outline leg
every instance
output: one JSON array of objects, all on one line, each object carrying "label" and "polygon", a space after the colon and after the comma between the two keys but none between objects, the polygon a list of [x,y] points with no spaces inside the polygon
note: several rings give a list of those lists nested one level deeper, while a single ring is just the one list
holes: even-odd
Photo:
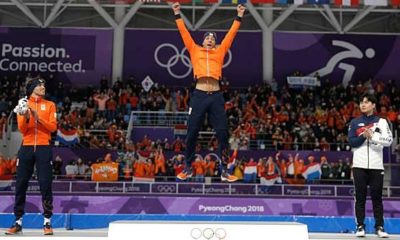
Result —
[{"label": "leg", "polygon": [[353,169],[354,182],[355,190],[355,211],[357,223],[358,227],[360,225],[364,225],[365,215],[365,206],[367,194],[368,175],[366,169],[354,168]]},{"label": "leg", "polygon": [[52,183],[53,178],[52,169],[52,151],[50,146],[38,146],[35,153],[36,165],[37,171],[39,184],[42,197],[42,203],[44,214],[43,214],[45,218],[51,218],[53,211],[53,206]]},{"label": "leg", "polygon": [[384,223],[383,214],[382,191],[383,191],[384,170],[370,170],[369,173],[369,184],[370,188],[371,198],[373,205],[373,210],[375,221],[375,228],[380,227],[378,226],[383,227]]},{"label": "leg", "polygon": [[191,97],[190,103],[188,123],[188,127],[186,141],[185,159],[186,163],[186,168],[190,168],[194,159],[195,153],[195,149],[197,141],[198,134],[204,121],[205,114],[207,109],[207,105],[206,103],[207,97],[206,93],[201,92],[195,90]]},{"label": "leg", "polygon": [[221,160],[221,165],[223,170],[226,170],[229,159],[229,149],[228,136],[229,138],[228,130],[226,113],[224,108],[225,102],[222,93],[218,93],[213,95],[213,103],[210,107],[209,112],[209,116],[210,122],[212,126],[216,132],[216,136],[218,141],[218,148],[217,153]]},{"label": "leg", "polygon": [[16,219],[20,218],[25,214],[24,210],[26,199],[26,191],[28,187],[28,184],[33,172],[34,166],[33,147],[26,147],[22,146],[18,154],[17,166],[16,187],[15,199],[14,212]]}]

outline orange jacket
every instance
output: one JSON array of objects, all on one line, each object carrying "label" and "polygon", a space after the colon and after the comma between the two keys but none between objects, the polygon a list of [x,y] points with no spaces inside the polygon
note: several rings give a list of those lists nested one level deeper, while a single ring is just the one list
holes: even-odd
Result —
[{"label": "orange jacket", "polygon": [[51,132],[57,131],[56,107],[54,103],[41,98],[36,99],[33,97],[28,98],[28,105],[30,109],[36,111],[38,115],[38,119],[37,123],[31,112],[30,119],[28,120],[22,115],[17,115],[18,127],[23,136],[23,146],[49,145],[49,141],[51,137]]},{"label": "orange jacket", "polygon": [[212,49],[208,49],[201,46],[195,44],[182,19],[178,18],[176,21],[177,26],[183,40],[185,46],[189,52],[193,69],[194,78],[197,79],[203,77],[211,77],[218,80],[222,77],[222,67],[224,63],[224,58],[229,49],[240,26],[241,22],[237,20],[234,21],[231,27],[228,32],[225,36],[220,45],[216,45],[216,47]]}]

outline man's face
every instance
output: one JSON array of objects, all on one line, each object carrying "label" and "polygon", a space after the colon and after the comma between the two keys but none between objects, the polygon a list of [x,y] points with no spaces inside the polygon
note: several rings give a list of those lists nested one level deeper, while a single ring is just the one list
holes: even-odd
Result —
[{"label": "man's face", "polygon": [[45,90],[46,92],[45,84],[43,83],[38,84],[35,88],[34,87],[33,93],[38,96],[42,97],[45,96]]},{"label": "man's face", "polygon": [[204,48],[211,49],[215,47],[216,43],[216,41],[213,35],[208,35],[204,38],[203,42],[203,46]]},{"label": "man's face", "polygon": [[373,112],[374,108],[375,108],[375,104],[370,101],[366,98],[364,98],[360,103],[360,111],[365,114]]}]

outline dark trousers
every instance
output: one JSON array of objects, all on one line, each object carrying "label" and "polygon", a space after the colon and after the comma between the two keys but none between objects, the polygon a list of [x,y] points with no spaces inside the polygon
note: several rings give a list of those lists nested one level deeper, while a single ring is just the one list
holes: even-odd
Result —
[{"label": "dark trousers", "polygon": [[367,186],[370,185],[370,193],[373,206],[373,210],[375,221],[375,228],[384,225],[383,212],[382,192],[383,190],[384,170],[353,168],[353,173],[355,189],[355,200],[356,198],[355,207],[355,211],[356,215],[357,225],[364,225],[365,215],[365,207],[367,195]]},{"label": "dark trousers", "polygon": [[208,114],[208,118],[215,131],[218,142],[218,147],[217,154],[222,160],[222,166],[224,170],[226,167],[229,147],[228,140],[228,132],[227,119],[225,109],[225,101],[222,92],[213,92],[209,93],[195,89],[191,96],[189,114],[186,144],[185,158],[187,167],[190,168],[195,156],[195,151],[198,135],[204,122],[206,113]]},{"label": "dark trousers", "polygon": [[14,209],[14,214],[17,219],[21,218],[25,212],[24,210],[26,201],[26,192],[34,169],[34,165],[36,165],[38,180],[42,197],[42,205],[44,213],[44,217],[49,218],[52,216],[53,206],[52,183],[53,176],[52,169],[52,151],[50,146],[37,146],[35,151],[33,146],[22,146],[18,153],[16,184],[15,202]]}]

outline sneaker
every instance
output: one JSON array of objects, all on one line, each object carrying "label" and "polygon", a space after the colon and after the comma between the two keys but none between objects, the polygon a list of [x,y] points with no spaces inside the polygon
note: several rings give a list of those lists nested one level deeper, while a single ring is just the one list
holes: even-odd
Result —
[{"label": "sneaker", "polygon": [[378,226],[376,229],[376,235],[380,238],[389,238],[389,234],[386,232],[385,231],[383,227],[382,226]]},{"label": "sneaker", "polygon": [[22,226],[20,224],[16,223],[13,223],[15,224],[11,226],[5,233],[7,235],[23,234],[22,233]]},{"label": "sneaker", "polygon": [[184,181],[193,176],[191,175],[193,174],[191,169],[186,169],[184,170],[180,173],[177,176],[178,179]]},{"label": "sneaker", "polygon": [[239,179],[235,176],[225,172],[224,171],[221,175],[221,181],[234,182],[238,180]]},{"label": "sneaker", "polygon": [[44,225],[43,226],[44,235],[53,235],[53,231],[52,227],[50,223],[47,223]]},{"label": "sneaker", "polygon": [[357,237],[365,237],[366,235],[364,225],[359,225],[358,227],[357,225],[356,236]]}]

